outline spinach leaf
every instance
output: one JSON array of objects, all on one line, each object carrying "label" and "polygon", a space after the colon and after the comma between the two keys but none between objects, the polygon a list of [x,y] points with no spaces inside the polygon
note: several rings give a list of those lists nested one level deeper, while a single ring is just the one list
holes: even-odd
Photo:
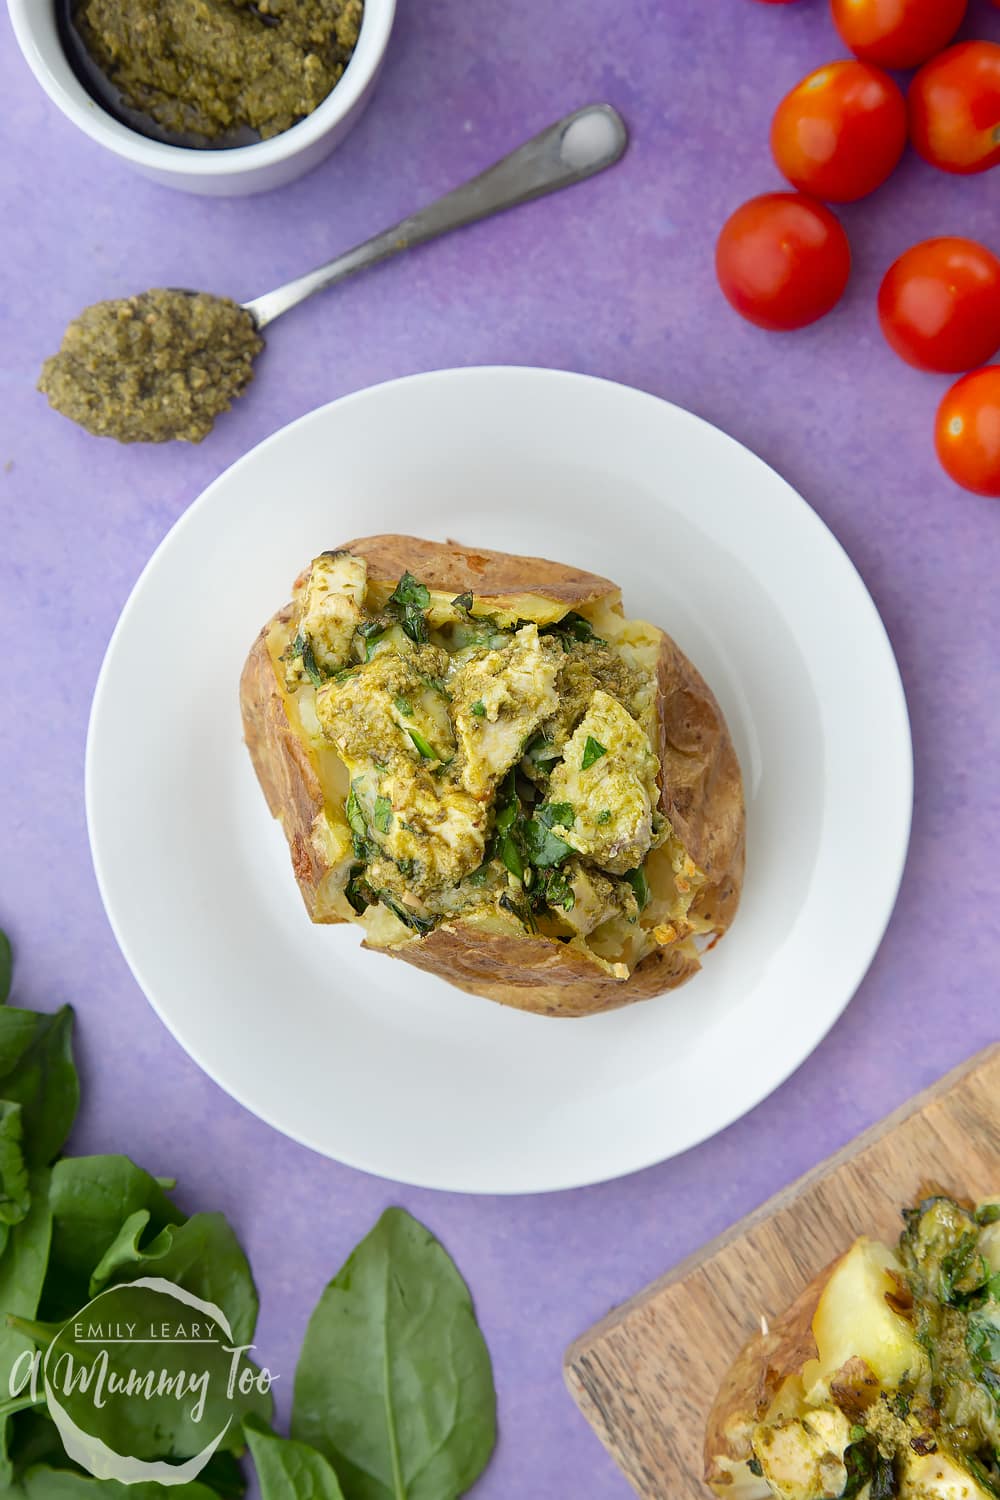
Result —
[{"label": "spinach leaf", "polygon": [[53,1168],[49,1193],[53,1216],[52,1248],[43,1304],[45,1317],[63,1321],[88,1301],[91,1276],[117,1238],[124,1222],[139,1210],[149,1211],[148,1228],[153,1235],[169,1224],[182,1224],[184,1217],[152,1176],[121,1155],[63,1158]]},{"label": "spinach leaf", "polygon": [[510,873],[523,882],[525,878],[525,867],[518,844],[517,840],[512,831],[508,830],[502,834],[499,849],[501,860]]},{"label": "spinach leaf", "polygon": [[452,1500],[470,1487],[488,1461],[495,1442],[495,1396],[489,1355],[474,1315],[468,1289],[447,1253],[428,1231],[401,1209],[388,1209],[325,1290],[309,1323],[295,1378],[292,1436],[313,1445],[334,1465],[347,1500]]},{"label": "spinach leaf", "polygon": [[422,936],[432,930],[437,924],[439,917],[432,915],[423,915],[406,906],[387,890],[379,889],[376,894],[380,902],[389,910],[405,925]]},{"label": "spinach leaf", "polygon": [[316,1449],[304,1443],[280,1437],[252,1418],[244,1423],[244,1431],[257,1474],[262,1500],[345,1500],[334,1470]]},{"label": "spinach leaf", "polygon": [[985,1364],[993,1364],[1000,1365],[1000,1329],[991,1321],[970,1315],[966,1327],[966,1346],[977,1371]]},{"label": "spinach leaf", "polygon": [[498,905],[516,917],[529,933],[536,933],[538,929],[531,906],[528,902],[516,900],[509,892],[504,892],[499,898]]},{"label": "spinach leaf", "polygon": [[562,758],[562,752],[556,749],[552,741],[540,733],[531,739],[525,749],[523,758],[527,763],[529,768],[539,775],[548,776],[551,765]]},{"label": "spinach leaf", "polygon": [[20,1105],[24,1156],[29,1167],[47,1166],[56,1158],[68,1135],[76,1115],[79,1101],[79,1084],[72,1054],[73,1011],[68,1005],[51,1015],[5,1006],[0,1009],[0,1096]]},{"label": "spinach leaf", "polygon": [[976,1233],[971,1232],[961,1236],[954,1248],[941,1259],[939,1295],[942,1302],[955,1305],[964,1297],[984,1286],[989,1276],[989,1267],[977,1247],[978,1241]]},{"label": "spinach leaf", "polygon": [[[217,1450],[201,1471],[198,1482],[207,1487],[221,1500],[240,1500],[247,1488],[247,1480],[239,1461],[233,1453]],[[163,1500],[172,1500],[168,1491]]]},{"label": "spinach leaf", "polygon": [[565,652],[571,650],[573,642],[581,642],[597,645],[605,645],[606,641],[595,634],[592,626],[589,621],[575,611],[570,611],[558,621],[542,629],[539,634],[549,634],[559,637]]},{"label": "spinach leaf", "polygon": [[[26,1324],[24,1330],[40,1345],[50,1346],[58,1367],[67,1356],[78,1379],[71,1390],[63,1383],[59,1397],[66,1412],[83,1430],[121,1452],[141,1460],[189,1458],[203,1449],[209,1439],[220,1434],[220,1450],[243,1450],[242,1419],[252,1413],[269,1421],[273,1402],[269,1391],[247,1386],[246,1377],[253,1372],[244,1354],[239,1357],[230,1395],[233,1351],[221,1327],[200,1338],[195,1371],[201,1387],[197,1401],[178,1400],[176,1381],[192,1374],[191,1350],[182,1341],[156,1340],[156,1353],[135,1347],[144,1343],[141,1332],[177,1315],[177,1304],[154,1286],[125,1282],[102,1289],[84,1321],[75,1313],[60,1327],[49,1324]],[[161,1373],[167,1378],[139,1401],[121,1393],[127,1385],[129,1373],[140,1366]],[[130,1328],[129,1337],[95,1344],[86,1337],[92,1315],[106,1325]],[[87,1388],[95,1371],[103,1366],[106,1378],[105,1399],[99,1403]],[[156,1273],[162,1262],[150,1268]]]},{"label": "spinach leaf", "polygon": [[308,638],[299,631],[288,648],[287,657],[290,659],[301,658],[303,668],[315,687],[321,686],[324,680],[324,675],[316,661],[312,644]]},{"label": "spinach leaf", "polygon": [[470,705],[470,711],[473,716],[481,718],[486,716],[486,709],[482,700],[477,700]]},{"label": "spinach leaf", "polygon": [[9,996],[11,988],[13,965],[13,956],[11,944],[6,933],[0,928],[0,1005],[5,1004]]},{"label": "spinach leaf", "polygon": [[456,596],[451,602],[453,607],[467,613],[471,611],[473,604],[473,594],[470,590]]},{"label": "spinach leaf", "polygon": [[[27,1169],[22,1148],[21,1106],[8,1100],[0,1100],[0,1256],[6,1246],[11,1227],[24,1219],[30,1206],[30,1194]],[[0,1400],[6,1394],[0,1390]]]},{"label": "spinach leaf", "polygon": [[975,1212],[975,1218],[977,1223],[982,1226],[987,1226],[1000,1220],[1000,1202],[982,1204]]},{"label": "spinach leaf", "polygon": [[168,1487],[155,1482],[144,1482],[128,1485],[109,1479],[99,1480],[76,1470],[37,1465],[27,1470],[21,1481],[21,1488],[12,1492],[16,1496],[24,1496],[26,1500],[219,1500],[219,1492],[198,1480]]},{"label": "spinach leaf", "polygon": [[221,1213],[197,1213],[181,1225],[167,1224],[143,1247],[140,1242],[151,1218],[148,1209],[139,1210],[128,1218],[92,1274],[88,1293],[92,1298],[107,1285],[126,1283],[143,1276],[158,1276],[222,1308],[230,1322],[235,1341],[243,1346],[252,1340],[259,1302],[249,1263],[230,1225]]},{"label": "spinach leaf", "polygon": [[438,752],[432,747],[427,739],[418,731],[412,728],[407,728],[407,733],[421,757],[428,760],[438,760],[442,759]]},{"label": "spinach leaf", "polygon": [[364,877],[362,864],[352,868],[345,892],[346,898],[354,911],[360,915],[377,899],[370,885]]},{"label": "spinach leaf", "polygon": [[575,894],[565,875],[557,869],[550,869],[541,877],[535,895],[552,909],[559,908],[568,911],[572,910],[575,904]]},{"label": "spinach leaf", "polygon": [[373,821],[377,830],[384,834],[390,831],[392,820],[392,802],[383,796],[377,796],[375,800]]},{"label": "spinach leaf", "polygon": [[549,803],[539,808],[531,819],[526,820],[523,831],[525,845],[532,864],[540,868],[544,868],[561,864],[573,851],[571,846],[551,831],[553,824],[571,828],[575,817],[572,806],[567,803]]},{"label": "spinach leaf", "polygon": [[427,623],[424,613],[430,602],[430,593],[426,586],[419,582],[408,571],[403,574],[387,602],[386,612],[399,621],[405,634],[417,644],[425,643],[429,639]]},{"label": "spinach leaf", "polygon": [[[7,1246],[0,1260],[0,1308],[5,1313],[28,1319],[34,1318],[39,1306],[50,1248],[52,1219],[49,1203],[49,1175],[46,1169],[38,1169],[29,1178],[30,1204],[27,1215],[10,1229]],[[6,1399],[14,1366],[19,1357],[34,1346],[26,1335],[3,1323],[0,1327],[0,1392]],[[12,1470],[6,1454],[11,1422],[9,1417],[0,1421],[0,1481],[10,1482]]]},{"label": "spinach leaf", "polygon": [[587,770],[599,759],[607,754],[606,748],[592,736],[588,735],[586,740],[580,769]]},{"label": "spinach leaf", "polygon": [[644,910],[650,898],[650,888],[643,867],[639,867],[626,873],[624,878],[631,886],[635,894],[640,913]]}]

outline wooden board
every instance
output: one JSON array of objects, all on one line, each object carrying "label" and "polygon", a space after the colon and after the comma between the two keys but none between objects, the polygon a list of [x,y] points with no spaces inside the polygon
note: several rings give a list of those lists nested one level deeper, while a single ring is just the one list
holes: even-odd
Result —
[{"label": "wooden board", "polygon": [[565,1357],[565,1379],[583,1412],[640,1495],[665,1500],[704,1500],[711,1495],[702,1482],[702,1446],[706,1419],[722,1377],[763,1316],[773,1318],[787,1308],[811,1280],[863,1233],[894,1243],[901,1227],[899,1208],[913,1200],[922,1183],[932,1180],[956,1193],[981,1198],[1000,1191],[1000,1043],[972,1059],[784,1191],[610,1315],[575,1342]]}]

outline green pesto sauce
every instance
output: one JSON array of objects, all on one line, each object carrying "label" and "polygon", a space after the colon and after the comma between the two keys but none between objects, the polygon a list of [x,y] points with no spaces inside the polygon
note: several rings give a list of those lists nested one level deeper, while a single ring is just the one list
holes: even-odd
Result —
[{"label": "green pesto sauce", "polygon": [[74,0],[71,12],[74,26],[93,63],[129,109],[152,120],[161,128],[178,136],[201,137],[208,143],[247,128],[263,139],[275,136],[311,113],[328,95],[340,79],[359,39],[364,0],[185,0]]},{"label": "green pesto sauce", "polygon": [[156,288],[136,296],[97,303],[83,311],[67,328],[59,352],[45,361],[38,386],[54,408],[93,434],[126,442],[201,441],[253,378],[253,361],[264,345],[250,314],[233,301],[208,294]]}]

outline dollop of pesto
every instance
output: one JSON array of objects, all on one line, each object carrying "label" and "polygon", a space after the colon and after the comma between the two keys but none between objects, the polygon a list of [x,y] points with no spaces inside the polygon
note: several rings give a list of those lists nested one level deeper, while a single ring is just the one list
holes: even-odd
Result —
[{"label": "dollop of pesto", "polygon": [[174,289],[154,289],[136,296],[97,303],[85,309],[67,328],[59,352],[45,361],[38,386],[54,408],[95,435],[111,437],[123,442],[201,441],[211,430],[217,416],[228,409],[252,379],[254,359],[264,346],[251,315],[234,301],[202,292],[190,293]]},{"label": "dollop of pesto", "polygon": [[72,10],[73,24],[90,57],[129,109],[148,116],[162,128],[177,135],[201,137],[208,143],[247,127],[264,140],[282,132],[315,110],[339,81],[357,43],[363,14],[363,0],[76,0]]}]

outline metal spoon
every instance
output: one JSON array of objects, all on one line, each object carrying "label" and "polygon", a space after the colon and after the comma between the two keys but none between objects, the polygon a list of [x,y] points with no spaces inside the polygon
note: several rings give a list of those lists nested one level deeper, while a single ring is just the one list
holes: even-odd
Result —
[{"label": "metal spoon", "polygon": [[628,131],[619,113],[608,104],[595,104],[573,112],[547,128],[482,173],[397,224],[312,271],[244,304],[259,330],[313,294],[387,258],[469,224],[590,177],[619,160],[628,145]]}]

